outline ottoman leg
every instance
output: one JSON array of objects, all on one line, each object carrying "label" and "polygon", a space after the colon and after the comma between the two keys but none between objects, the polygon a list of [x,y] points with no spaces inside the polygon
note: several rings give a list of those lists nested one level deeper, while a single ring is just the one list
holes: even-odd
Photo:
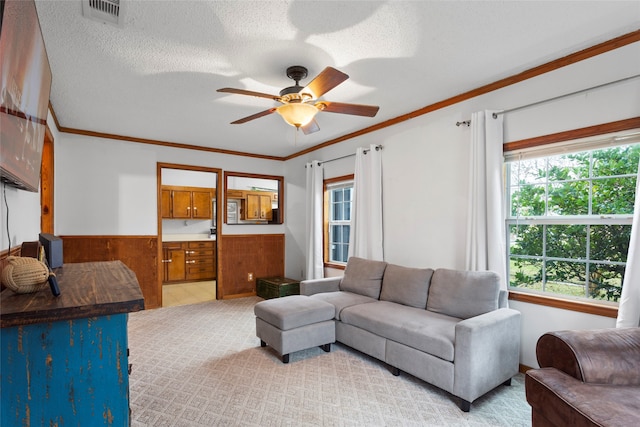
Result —
[{"label": "ottoman leg", "polygon": [[321,345],[320,347],[323,351],[327,352],[330,352],[331,350],[331,343],[326,343],[328,344]]},{"label": "ottoman leg", "polygon": [[267,345],[265,341],[261,340],[260,343],[261,347],[266,347]]},{"label": "ottoman leg", "polygon": [[286,355],[282,355],[282,363],[284,364],[288,364],[289,362],[289,354],[284,354]]}]

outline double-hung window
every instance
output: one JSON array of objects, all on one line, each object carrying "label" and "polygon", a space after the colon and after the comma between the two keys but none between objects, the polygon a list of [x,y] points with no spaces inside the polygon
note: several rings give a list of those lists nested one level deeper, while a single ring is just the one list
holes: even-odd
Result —
[{"label": "double-hung window", "polygon": [[526,290],[563,297],[619,302],[629,246],[634,206],[638,162],[640,157],[640,144],[605,146],[601,144],[596,150],[582,144],[572,150],[565,145],[563,149],[552,148],[506,156],[506,198],[507,202],[506,229],[509,284],[512,290]]},{"label": "double-hung window", "polygon": [[325,181],[325,223],[326,227],[325,238],[325,262],[331,264],[346,264],[348,257],[350,226],[351,228],[351,212],[353,188],[353,179],[345,179],[344,177],[336,180],[329,180]]}]

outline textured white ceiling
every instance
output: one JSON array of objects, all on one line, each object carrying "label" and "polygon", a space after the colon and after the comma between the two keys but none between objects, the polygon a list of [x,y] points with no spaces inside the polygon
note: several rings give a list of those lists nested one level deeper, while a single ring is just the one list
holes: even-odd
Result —
[{"label": "textured white ceiling", "polygon": [[[81,0],[49,0],[36,3],[53,75],[51,103],[62,127],[283,157],[326,141],[403,114],[640,28],[640,1],[399,1],[377,2],[355,1],[178,1],[121,0],[124,20],[120,27],[83,18]],[[308,136],[285,124],[277,113],[237,126],[229,122],[278,105],[269,99],[218,93],[217,88],[231,87],[275,94],[293,83],[284,73],[289,65],[305,65],[310,71],[302,86],[328,65],[349,74],[351,78],[322,97],[328,101],[380,105],[380,110],[375,119],[322,112],[317,117],[321,130]]]}]

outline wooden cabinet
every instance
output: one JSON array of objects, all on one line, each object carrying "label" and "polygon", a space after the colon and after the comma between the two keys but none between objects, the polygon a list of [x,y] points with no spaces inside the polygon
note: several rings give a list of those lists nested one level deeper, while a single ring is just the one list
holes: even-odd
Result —
[{"label": "wooden cabinet", "polygon": [[216,277],[216,250],[215,241],[192,241],[188,242],[167,242],[163,243],[163,282],[176,282],[206,280],[214,280]]},{"label": "wooden cabinet", "polygon": [[203,219],[212,218],[212,202],[213,192],[206,190],[197,190],[191,192],[192,208],[191,212],[194,219],[198,218]]},{"label": "wooden cabinet", "polygon": [[185,251],[186,277],[187,280],[211,280],[216,278],[216,271],[215,242],[211,241],[193,241],[187,243],[187,250]]},{"label": "wooden cabinet", "polygon": [[172,191],[168,189],[162,188],[161,193],[161,212],[162,218],[171,218],[172,216],[171,197]]},{"label": "wooden cabinet", "polygon": [[184,281],[186,278],[185,257],[186,243],[180,242],[167,242],[163,244],[163,257],[162,261],[163,265],[163,282],[173,282]]},{"label": "wooden cabinet", "polygon": [[267,194],[262,194],[258,192],[247,192],[245,196],[245,208],[241,211],[245,214],[243,219],[250,220],[272,220],[272,197],[271,193]]},{"label": "wooden cabinet", "polygon": [[162,186],[161,192],[162,196],[161,204],[162,208],[162,218],[169,219],[208,219],[212,218],[212,200],[215,194],[215,189],[192,187],[166,186]]}]

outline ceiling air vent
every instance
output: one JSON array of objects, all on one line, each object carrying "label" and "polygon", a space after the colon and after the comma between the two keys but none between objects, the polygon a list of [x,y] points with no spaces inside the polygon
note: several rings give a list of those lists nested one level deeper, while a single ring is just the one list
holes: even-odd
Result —
[{"label": "ceiling air vent", "polygon": [[121,14],[122,10],[121,0],[82,0],[83,14],[84,17],[103,23],[107,23],[119,26],[122,26],[123,19]]}]

